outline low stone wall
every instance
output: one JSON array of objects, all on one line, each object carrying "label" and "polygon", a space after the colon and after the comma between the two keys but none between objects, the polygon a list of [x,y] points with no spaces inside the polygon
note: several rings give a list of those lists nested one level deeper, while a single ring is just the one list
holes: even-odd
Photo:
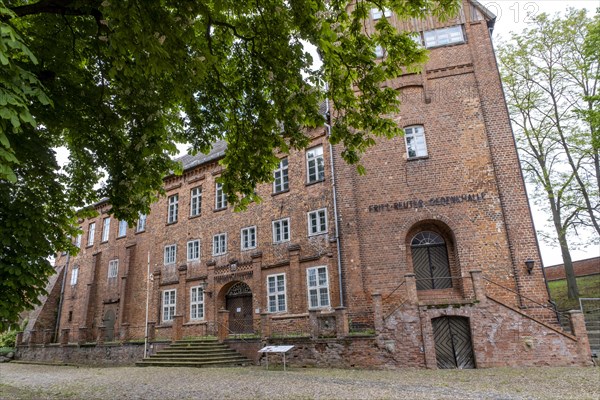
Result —
[{"label": "low stone wall", "polygon": [[[270,339],[266,345],[292,345],[296,346],[285,356],[287,365],[295,367],[344,368],[393,368],[392,361],[378,345],[375,336],[366,336],[364,337],[355,337],[322,339],[300,338],[292,338]],[[269,365],[282,364],[282,356],[278,354],[269,354]],[[260,364],[264,365],[266,361],[266,355],[261,355]]]},{"label": "low stone wall", "polygon": [[[573,262],[574,272],[577,277],[591,275],[600,274],[600,257],[597,257],[588,259],[576,261]],[[566,278],[563,264],[559,264],[561,265],[549,266],[544,269],[547,281],[561,280]]]},{"label": "low stone wall", "polygon": [[229,339],[225,341],[228,346],[254,362],[257,365],[262,354],[257,352],[263,347],[266,346],[262,340],[258,339]]},{"label": "low stone wall", "polygon": [[[17,348],[15,358],[18,360],[51,363],[61,363],[81,365],[100,366],[120,366],[133,365],[136,361],[140,361],[144,356],[144,343],[109,343],[98,345],[94,343],[80,345],[74,344],[61,345],[55,344],[43,345],[21,346]],[[149,345],[149,353],[152,354],[168,345],[168,343],[158,342]]]}]

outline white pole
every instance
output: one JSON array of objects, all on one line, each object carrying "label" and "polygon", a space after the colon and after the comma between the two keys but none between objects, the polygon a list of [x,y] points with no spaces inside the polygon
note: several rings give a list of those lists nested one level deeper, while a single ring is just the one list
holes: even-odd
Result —
[{"label": "white pole", "polygon": [[145,327],[145,333],[144,354],[144,358],[147,358],[148,344],[148,324],[149,302],[149,295],[150,273],[150,253],[148,250],[147,265],[147,283],[146,304]]}]

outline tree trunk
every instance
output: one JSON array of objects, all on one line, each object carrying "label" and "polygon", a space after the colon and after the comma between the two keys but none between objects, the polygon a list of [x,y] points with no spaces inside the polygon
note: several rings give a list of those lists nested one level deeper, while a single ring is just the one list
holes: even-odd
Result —
[{"label": "tree trunk", "polygon": [[577,283],[570,252],[566,238],[564,234],[559,234],[559,241],[562,255],[565,274],[567,283],[568,295],[568,299],[577,299],[579,295]]}]

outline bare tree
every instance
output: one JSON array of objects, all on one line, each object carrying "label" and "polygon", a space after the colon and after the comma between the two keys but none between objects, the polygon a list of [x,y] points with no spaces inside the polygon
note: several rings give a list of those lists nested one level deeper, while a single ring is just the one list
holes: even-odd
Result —
[{"label": "bare tree", "polygon": [[586,118],[586,110],[593,109],[598,83],[598,59],[586,49],[586,35],[592,23],[585,10],[570,9],[564,18],[542,14],[534,18],[533,27],[513,35],[510,42],[500,47],[499,57],[506,96],[526,178],[536,187],[532,196],[533,201],[550,211],[552,225],[562,254],[568,285],[569,298],[579,297],[569,248],[581,231],[592,232],[591,241],[597,242],[600,235],[600,209],[598,171],[598,148],[595,144],[596,128]]}]

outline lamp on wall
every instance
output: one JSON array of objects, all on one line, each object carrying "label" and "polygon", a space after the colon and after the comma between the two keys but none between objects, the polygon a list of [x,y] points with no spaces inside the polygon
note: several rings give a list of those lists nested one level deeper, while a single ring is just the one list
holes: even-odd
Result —
[{"label": "lamp on wall", "polygon": [[200,282],[198,286],[199,286],[203,293],[207,294],[210,297],[212,297],[212,292],[206,290],[208,286],[208,282],[204,281],[205,282]]},{"label": "lamp on wall", "polygon": [[531,274],[534,267],[535,261],[531,259],[527,259],[525,262],[525,263],[527,270],[528,274]]}]

